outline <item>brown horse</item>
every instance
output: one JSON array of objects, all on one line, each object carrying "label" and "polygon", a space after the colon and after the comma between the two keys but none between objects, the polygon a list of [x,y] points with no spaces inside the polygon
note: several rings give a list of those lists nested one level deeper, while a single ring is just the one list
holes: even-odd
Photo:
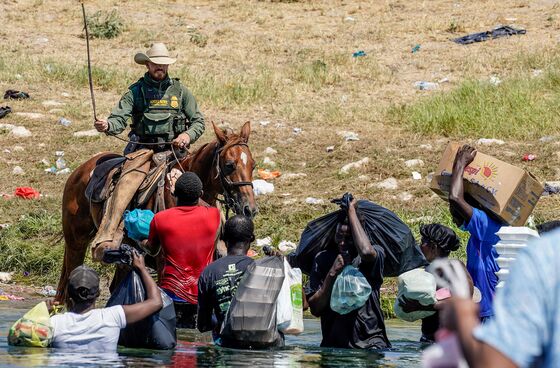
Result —
[{"label": "brown horse", "polygon": [[[203,200],[212,205],[216,205],[218,195],[223,195],[225,202],[226,208],[230,208],[236,213],[252,217],[258,212],[252,188],[252,174],[255,164],[248,146],[248,141],[250,133],[250,123],[246,122],[242,127],[239,134],[227,133],[218,128],[212,123],[217,140],[204,145],[175,165],[175,168],[195,172],[200,178],[204,187]],[[69,274],[73,269],[82,264],[91,241],[95,234],[102,215],[102,205],[91,204],[85,196],[85,192],[91,173],[99,159],[112,153],[106,152],[96,155],[77,168],[70,176],[65,185],[62,203],[62,222],[65,245],[63,265],[57,291],[57,300],[63,301]],[[165,190],[165,204],[167,208],[175,206],[176,202],[169,189],[170,186],[166,177]],[[117,279],[122,277],[123,268],[117,267],[112,287]],[[147,204],[146,208],[153,208],[154,197]]]}]

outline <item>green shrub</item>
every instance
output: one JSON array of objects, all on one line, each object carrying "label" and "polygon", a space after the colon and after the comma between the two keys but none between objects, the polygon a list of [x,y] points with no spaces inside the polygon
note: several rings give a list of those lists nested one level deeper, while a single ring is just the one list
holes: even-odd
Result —
[{"label": "green shrub", "polygon": [[120,17],[115,9],[110,12],[106,12],[98,11],[91,16],[87,21],[90,38],[110,39],[114,38],[118,36],[123,32],[124,28],[124,24],[122,18]]}]

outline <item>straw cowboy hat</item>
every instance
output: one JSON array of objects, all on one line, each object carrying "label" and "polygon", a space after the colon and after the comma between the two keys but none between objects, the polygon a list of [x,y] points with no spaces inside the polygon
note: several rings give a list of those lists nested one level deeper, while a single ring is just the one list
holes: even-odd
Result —
[{"label": "straw cowboy hat", "polygon": [[153,43],[146,53],[138,52],[134,57],[134,61],[139,64],[144,65],[149,61],[155,64],[166,65],[172,64],[176,62],[176,58],[171,58],[168,50],[164,43]]}]

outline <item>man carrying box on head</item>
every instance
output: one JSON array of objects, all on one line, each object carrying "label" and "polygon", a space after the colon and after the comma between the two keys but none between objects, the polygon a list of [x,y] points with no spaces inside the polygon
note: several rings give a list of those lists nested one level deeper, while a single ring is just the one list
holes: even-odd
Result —
[{"label": "man carrying box on head", "polygon": [[470,238],[467,245],[467,269],[472,278],[474,286],[480,290],[482,298],[480,302],[480,318],[482,322],[493,316],[492,303],[498,279],[496,272],[500,270],[497,263],[498,253],[493,246],[500,240],[496,234],[502,226],[506,225],[494,215],[484,209],[469,195],[464,193],[463,180],[463,173],[467,167],[475,158],[477,152],[472,146],[464,145],[457,153],[453,165],[449,198],[450,210],[454,223],[462,230],[470,232]]}]

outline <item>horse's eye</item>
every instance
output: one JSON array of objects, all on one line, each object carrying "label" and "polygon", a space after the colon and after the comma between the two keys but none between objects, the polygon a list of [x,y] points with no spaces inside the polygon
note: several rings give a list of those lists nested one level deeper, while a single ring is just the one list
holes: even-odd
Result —
[{"label": "horse's eye", "polygon": [[235,170],[235,162],[231,161],[229,161],[225,163],[224,168],[224,174],[228,175],[234,172]]}]

